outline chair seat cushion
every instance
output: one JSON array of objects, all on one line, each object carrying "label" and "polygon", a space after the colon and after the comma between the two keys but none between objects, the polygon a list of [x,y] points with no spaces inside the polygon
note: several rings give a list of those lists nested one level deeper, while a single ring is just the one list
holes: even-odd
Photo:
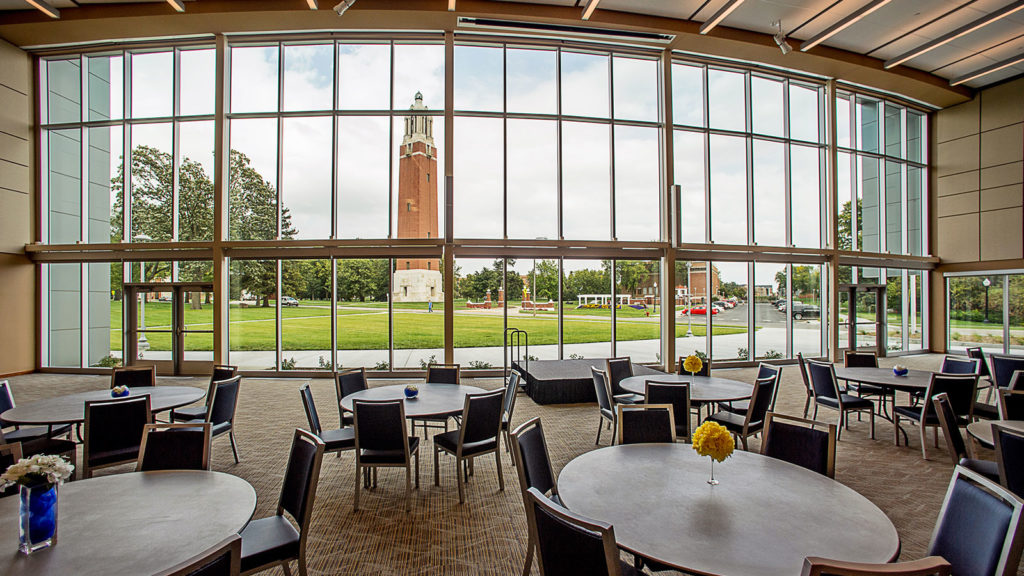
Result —
[{"label": "chair seat cushion", "polygon": [[342,450],[355,449],[355,433],[354,428],[348,428],[323,430],[320,435],[321,440],[325,443],[325,451],[329,452]]},{"label": "chair seat cushion", "polygon": [[978,473],[999,484],[999,476],[998,465],[995,461],[971,459],[967,458],[962,458],[959,463],[962,466]]},{"label": "chair seat cushion", "polygon": [[891,395],[892,393],[885,388],[870,384],[852,382],[847,383],[847,390],[854,391],[862,395]]},{"label": "chair seat cushion", "polygon": [[277,515],[252,521],[241,531],[241,568],[243,572],[274,562],[286,559],[297,558],[299,554],[300,534],[290,522],[282,516]]},{"label": "chair seat cushion", "polygon": [[[388,450],[365,449],[363,448],[359,457],[361,463],[366,464],[403,464],[405,461],[404,451],[400,449]],[[408,438],[410,454],[414,453],[419,448],[419,438],[414,436]]]},{"label": "chair seat cushion", "polygon": [[[923,404],[922,406],[897,406],[893,408],[894,412],[902,418],[909,419],[920,422],[923,408]],[[926,421],[926,424],[938,425],[939,424],[937,416],[933,411],[928,414]]]},{"label": "chair seat cushion", "polygon": [[644,396],[637,394],[628,393],[613,396],[614,402],[620,404],[639,404],[644,402]]},{"label": "chair seat cushion", "polygon": [[[727,428],[730,432],[742,433],[744,424],[746,418],[746,414],[737,414],[729,412],[721,411],[714,414],[706,419],[716,422]],[[748,433],[753,433],[759,431],[764,424],[761,422],[751,422],[748,426]]]},{"label": "chair seat cushion", "polygon": [[180,408],[171,411],[171,421],[181,421],[204,420],[207,414],[207,406],[203,405],[201,406],[195,406]]},{"label": "chair seat cushion", "polygon": [[354,426],[354,415],[350,412],[344,412],[341,417],[341,423],[343,427]]},{"label": "chair seat cushion", "polygon": [[601,409],[600,412],[602,417],[609,420],[614,420],[615,416],[613,411],[605,409]]},{"label": "chair seat cushion", "polygon": [[749,406],[749,401],[738,401],[730,403],[724,403],[720,404],[720,410],[731,413],[744,415],[747,413]]},{"label": "chair seat cushion", "polygon": [[[460,430],[454,430],[445,433],[434,435],[434,442],[438,447],[454,454],[457,453]],[[498,447],[497,436],[477,442],[470,442],[463,445],[463,456],[470,456],[480,453],[494,450]]]},{"label": "chair seat cushion", "polygon": [[74,441],[42,437],[22,443],[23,457],[30,457],[38,454],[61,455],[70,455],[73,465],[77,449],[77,445]]},{"label": "chair seat cushion", "polygon": [[123,462],[133,461],[137,459],[140,447],[137,445],[111,450],[90,452],[89,459],[89,466],[95,466]]},{"label": "chair seat cushion", "polygon": [[975,417],[995,420],[1000,419],[997,406],[978,402],[975,402],[973,410],[973,414]]},{"label": "chair seat cushion", "polygon": [[22,428],[3,433],[4,440],[8,443],[21,442],[25,442],[49,436],[53,437],[66,435],[71,429],[71,425],[54,426],[52,432],[46,426]]},{"label": "chair seat cushion", "polygon": [[[846,394],[842,394],[841,396],[844,409],[850,410],[873,409],[874,405],[872,401],[867,399],[853,396]],[[836,409],[839,409],[839,400],[832,398],[816,396],[816,403]]]},{"label": "chair seat cushion", "polygon": [[[223,422],[218,424],[214,424],[211,429],[211,437],[215,437],[231,430],[231,422]],[[205,419],[189,420],[185,423],[192,424],[203,424],[205,421]]]}]

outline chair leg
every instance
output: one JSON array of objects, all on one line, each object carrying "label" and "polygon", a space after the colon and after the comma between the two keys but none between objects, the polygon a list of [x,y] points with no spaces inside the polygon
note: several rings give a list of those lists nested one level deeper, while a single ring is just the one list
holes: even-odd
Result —
[{"label": "chair leg", "polygon": [[844,413],[841,409],[839,412],[839,417],[837,429],[837,443],[841,438],[841,434],[843,429],[844,419]]},{"label": "chair leg", "polygon": [[411,492],[411,476],[412,474],[411,467],[407,465],[405,470],[406,474],[405,504],[407,513],[411,510],[411,504],[410,500]]},{"label": "chair leg", "polygon": [[527,550],[525,562],[523,571],[521,576],[529,576],[532,566],[532,562],[534,551],[534,544],[531,538],[527,545]]},{"label": "chair leg", "polygon": [[504,491],[504,484],[502,468],[500,453],[500,449],[495,451],[495,457],[496,461],[497,473],[499,481],[499,485],[500,491]]},{"label": "chair leg", "polygon": [[457,457],[457,476],[458,484],[459,500],[460,504],[464,503],[463,471],[464,461],[460,458]]},{"label": "chair leg", "polygon": [[439,486],[439,447],[435,444],[433,449],[434,455],[434,480],[435,486]]},{"label": "chair leg", "polygon": [[873,441],[875,438],[875,412],[873,408],[870,413],[871,436],[870,436]]},{"label": "chair leg", "polygon": [[415,488],[418,489],[420,488],[420,465],[419,450],[415,454]]},{"label": "chair leg", "polygon": [[228,432],[235,463],[237,464],[239,463],[239,459],[236,445],[235,438],[233,434],[233,429]]},{"label": "chair leg", "polygon": [[805,402],[805,406],[803,412],[803,418],[807,418],[808,413],[810,406],[811,396],[807,396]]},{"label": "chair leg", "polygon": [[818,407],[817,403],[815,403],[812,419],[812,420],[816,420],[817,419]]},{"label": "chair leg", "polygon": [[741,443],[744,451],[748,451],[747,441],[747,437],[741,435],[740,438]]},{"label": "chair leg", "polygon": [[928,444],[927,439],[927,427],[923,418],[919,423],[919,433],[922,453],[923,459],[928,460],[928,453],[927,448]]},{"label": "chair leg", "polygon": [[[281,565],[285,576],[292,576],[292,574],[290,568],[290,561],[285,561],[281,563]],[[301,572],[304,576],[304,573],[300,568],[300,574]]]},{"label": "chair leg", "polygon": [[358,511],[359,507],[360,492],[361,492],[363,477],[363,471],[362,467],[357,465],[355,477],[355,491],[354,496],[353,511]]},{"label": "chair leg", "polygon": [[604,419],[603,417],[599,419],[599,424],[597,432],[597,436],[595,441],[595,445],[599,445],[601,435],[604,425]]},{"label": "chair leg", "polygon": [[900,445],[899,426],[899,418],[898,414],[894,413],[893,416],[894,442],[897,447]]}]

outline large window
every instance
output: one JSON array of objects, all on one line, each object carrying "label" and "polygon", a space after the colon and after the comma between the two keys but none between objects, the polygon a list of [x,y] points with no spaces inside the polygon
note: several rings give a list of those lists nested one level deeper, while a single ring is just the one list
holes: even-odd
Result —
[{"label": "large window", "polygon": [[972,347],[980,347],[987,352],[1020,354],[1024,347],[1024,272],[1014,271],[1010,273],[997,273],[985,275],[955,275],[946,278],[948,320],[947,318],[947,346],[954,351]]}]

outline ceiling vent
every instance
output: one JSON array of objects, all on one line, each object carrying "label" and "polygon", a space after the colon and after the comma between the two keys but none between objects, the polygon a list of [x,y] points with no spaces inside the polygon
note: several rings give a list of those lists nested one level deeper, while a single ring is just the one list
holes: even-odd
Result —
[{"label": "ceiling vent", "polygon": [[459,27],[466,28],[476,28],[525,33],[547,33],[584,38],[597,39],[612,41],[637,41],[667,45],[675,39],[674,35],[590,27],[504,20],[483,18],[459,17],[458,22]]}]

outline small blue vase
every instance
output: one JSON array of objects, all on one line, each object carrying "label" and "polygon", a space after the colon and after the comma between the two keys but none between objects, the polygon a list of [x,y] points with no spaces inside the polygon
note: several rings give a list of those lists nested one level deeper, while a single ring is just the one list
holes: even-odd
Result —
[{"label": "small blue vase", "polygon": [[126,397],[130,395],[130,390],[126,385],[123,392],[119,393],[116,392],[112,390],[110,395],[114,398],[119,398]]},{"label": "small blue vase", "polygon": [[411,399],[415,399],[418,395],[418,388],[405,387],[404,391],[406,398]]},{"label": "small blue vase", "polygon": [[22,553],[30,554],[44,548],[52,546],[56,543],[58,508],[58,489],[56,484],[52,485],[43,483],[38,485],[20,487],[19,532],[19,549]]}]

